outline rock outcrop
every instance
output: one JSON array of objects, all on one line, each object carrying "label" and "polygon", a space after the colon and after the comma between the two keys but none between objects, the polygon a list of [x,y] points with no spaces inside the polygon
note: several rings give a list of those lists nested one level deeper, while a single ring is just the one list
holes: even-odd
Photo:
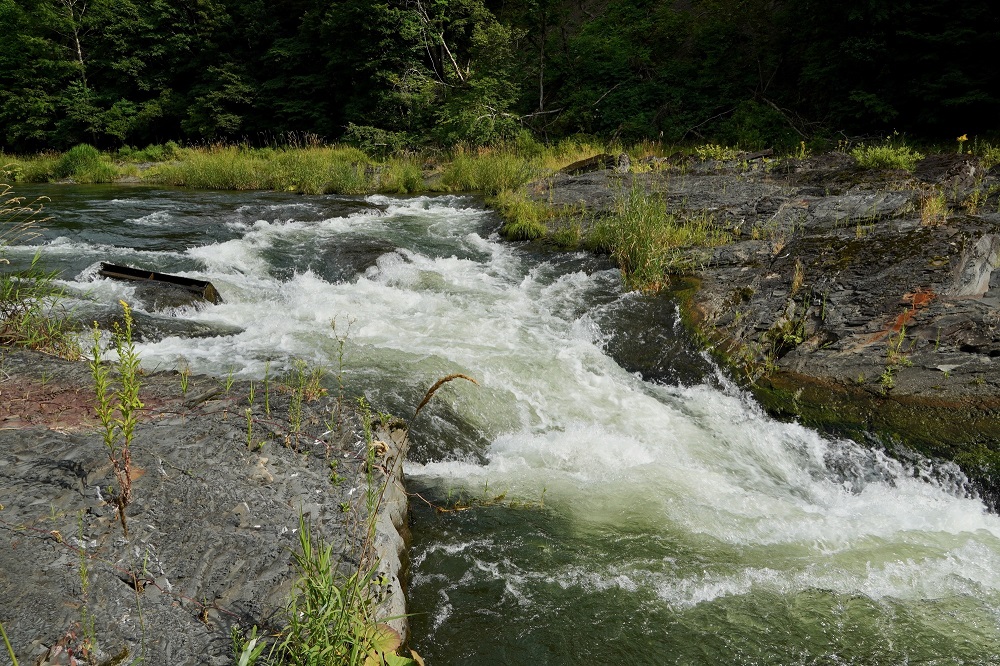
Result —
[{"label": "rock outcrop", "polygon": [[[334,546],[335,557],[345,574],[378,561],[380,573],[369,591],[380,603],[380,613],[405,637],[407,630],[401,576],[407,509],[400,468],[407,447],[406,430],[392,423],[375,430],[372,451],[356,416],[348,408],[341,426],[336,426],[336,398],[328,397],[305,403],[299,429],[289,421],[290,393],[271,387],[267,409],[259,382],[250,406],[251,385],[192,375],[183,394],[177,372],[144,375],[140,395],[145,405],[132,447],[134,501],[127,509],[129,537],[116,519],[115,481],[94,413],[88,366],[30,352],[3,350],[0,389],[0,607],[4,608],[3,624],[22,664],[112,663],[108,659],[168,666],[234,663],[230,634],[256,626],[273,635],[285,624],[284,612],[297,576],[293,553],[298,551],[300,515],[307,521],[314,536]],[[375,507],[373,540],[366,535],[371,506]]]},{"label": "rock outcrop", "polygon": [[904,456],[909,448],[929,456],[957,461],[994,506],[1000,497],[1000,233],[997,193],[1000,180],[968,155],[931,156],[918,164],[914,172],[864,170],[848,154],[830,153],[805,159],[706,161],[681,156],[645,160],[646,169],[623,176],[608,170],[577,175],[559,174],[529,186],[537,200],[588,209],[589,219],[608,213],[618,192],[639,188],[662,195],[671,210],[701,214],[732,234],[733,242],[718,248],[686,248],[697,270],[673,276],[667,293],[681,302],[686,321],[772,413],[861,439],[874,440]]}]

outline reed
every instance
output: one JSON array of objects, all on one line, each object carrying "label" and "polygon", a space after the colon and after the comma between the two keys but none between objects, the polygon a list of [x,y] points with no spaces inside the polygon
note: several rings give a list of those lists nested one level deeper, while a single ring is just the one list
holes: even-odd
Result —
[{"label": "reed", "polygon": [[423,408],[430,400],[438,389],[440,389],[444,384],[457,379],[463,379],[472,383],[478,386],[478,382],[474,379],[466,375],[459,373],[455,373],[446,376],[440,379],[431,386],[416,409],[412,420],[415,420],[417,416]]}]

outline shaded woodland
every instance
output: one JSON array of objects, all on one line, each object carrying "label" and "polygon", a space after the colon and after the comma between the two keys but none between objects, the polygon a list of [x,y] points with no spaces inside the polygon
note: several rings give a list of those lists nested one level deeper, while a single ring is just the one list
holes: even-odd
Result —
[{"label": "shaded woodland", "polygon": [[995,130],[1000,104],[1000,69],[992,65],[1000,46],[1000,18],[988,1],[947,2],[939,0],[279,0],[0,0],[0,147],[9,151],[61,150],[83,141],[104,148],[166,142],[240,141],[266,143],[291,136],[350,141],[365,148],[389,151],[425,145],[482,144],[534,138],[548,140],[582,133],[616,140],[721,141],[747,147],[797,145],[802,139],[873,136],[895,131],[932,141],[951,141],[959,134],[985,134]]}]

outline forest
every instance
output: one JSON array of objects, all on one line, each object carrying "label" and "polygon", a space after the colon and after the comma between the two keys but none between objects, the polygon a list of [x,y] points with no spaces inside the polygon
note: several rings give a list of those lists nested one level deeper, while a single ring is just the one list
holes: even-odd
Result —
[{"label": "forest", "polygon": [[311,0],[0,0],[0,149],[15,152],[64,149],[83,142],[107,149],[176,141],[191,144],[219,142],[269,143],[287,138],[348,142],[371,151],[396,152],[420,147],[509,143],[526,136],[545,141],[581,134],[613,140],[718,141],[750,148],[900,132],[918,140],[950,142],[960,134],[991,135],[1000,111],[1000,69],[993,64],[1000,47],[1000,18],[988,0],[937,0]]}]

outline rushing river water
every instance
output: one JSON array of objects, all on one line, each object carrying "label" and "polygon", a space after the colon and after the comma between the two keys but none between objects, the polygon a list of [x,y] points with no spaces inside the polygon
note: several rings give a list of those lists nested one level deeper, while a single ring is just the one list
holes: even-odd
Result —
[{"label": "rushing river water", "polygon": [[[226,301],[220,305],[155,314],[166,328],[171,315],[228,333],[194,339],[171,336],[139,346],[145,365],[254,378],[294,356],[337,368],[333,320],[347,340],[345,378],[379,407],[409,419],[427,387],[446,374],[461,372],[479,381],[447,383],[411,426],[414,445],[406,471],[410,489],[437,507],[473,504],[470,510],[439,513],[420,499],[413,500],[410,599],[414,647],[432,664],[984,664],[1000,662],[1000,520],[960,492],[961,483],[946,469],[907,468],[856,445],[768,418],[684,341],[669,302],[623,293],[615,270],[585,255],[538,255],[493,239],[495,220],[471,199],[459,197],[367,198],[368,209],[347,198],[98,187],[53,187],[44,257],[82,295],[72,301],[84,317],[109,311],[135,288],[95,277],[102,259],[213,281]],[[27,260],[32,248],[12,248],[12,259]]]}]

